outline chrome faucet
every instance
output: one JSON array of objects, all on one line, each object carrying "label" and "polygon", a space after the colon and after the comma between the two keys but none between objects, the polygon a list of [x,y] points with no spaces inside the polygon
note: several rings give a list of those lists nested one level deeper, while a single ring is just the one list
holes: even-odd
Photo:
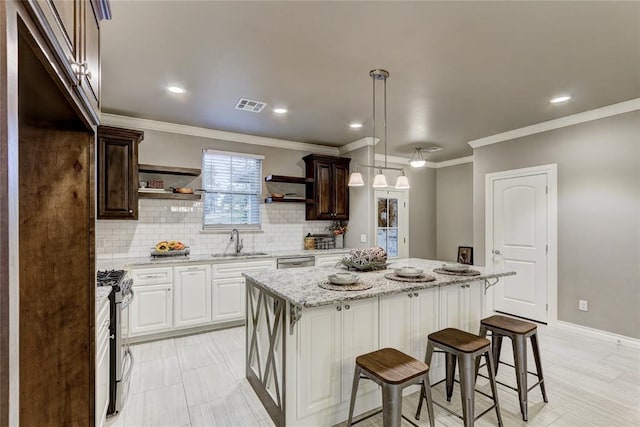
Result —
[{"label": "chrome faucet", "polygon": [[243,247],[243,241],[239,236],[239,230],[235,228],[231,231],[231,236],[230,241],[234,241],[234,234],[236,235],[235,242],[235,255],[239,255]]}]

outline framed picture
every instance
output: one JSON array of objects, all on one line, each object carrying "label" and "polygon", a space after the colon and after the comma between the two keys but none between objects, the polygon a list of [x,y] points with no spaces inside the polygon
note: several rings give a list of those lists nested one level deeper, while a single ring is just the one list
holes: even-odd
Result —
[{"label": "framed picture", "polygon": [[473,265],[473,247],[458,246],[458,253],[457,262],[463,264]]}]

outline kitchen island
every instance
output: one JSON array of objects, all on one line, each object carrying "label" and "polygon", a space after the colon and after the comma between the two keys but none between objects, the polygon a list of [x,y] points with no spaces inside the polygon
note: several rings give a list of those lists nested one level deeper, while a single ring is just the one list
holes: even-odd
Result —
[{"label": "kitchen island", "polygon": [[[315,267],[244,274],[246,278],[246,377],[277,426],[330,426],[346,420],[356,356],[384,347],[392,347],[423,360],[428,334],[446,327],[453,327],[477,333],[480,320],[484,315],[484,297],[487,287],[496,284],[500,277],[514,275],[514,272],[491,272],[479,267],[472,267],[481,273],[476,276],[456,276],[433,273],[433,269],[442,266],[442,262],[418,259],[403,259],[390,265],[388,270],[360,273],[359,282],[372,285],[369,289],[357,291],[330,291],[317,286],[330,274],[344,270],[340,268]],[[380,406],[381,396],[376,385],[365,381],[360,386],[354,414],[359,414]],[[410,266],[422,269],[437,279],[430,282],[400,282],[384,278],[394,267]],[[430,375],[432,383],[444,377],[444,366],[440,358],[434,358]],[[407,394],[416,391],[415,387],[406,389]]]}]

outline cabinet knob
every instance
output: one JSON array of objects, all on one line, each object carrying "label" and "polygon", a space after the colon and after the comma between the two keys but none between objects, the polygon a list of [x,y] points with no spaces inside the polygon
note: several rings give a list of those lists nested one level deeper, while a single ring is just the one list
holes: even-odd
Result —
[{"label": "cabinet knob", "polygon": [[133,213],[133,210],[131,209],[130,208],[129,213]]},{"label": "cabinet knob", "polygon": [[417,293],[412,294],[415,296],[413,297],[417,297],[420,295]]},{"label": "cabinet knob", "polygon": [[342,309],[342,307],[341,306],[337,306],[336,309],[337,311],[341,311]]},{"label": "cabinet knob", "polygon": [[345,305],[345,309],[348,310],[350,309],[350,305],[346,304],[348,305]]},{"label": "cabinet knob", "polygon": [[410,293],[409,295],[408,293],[408,297],[411,298],[414,296]]}]

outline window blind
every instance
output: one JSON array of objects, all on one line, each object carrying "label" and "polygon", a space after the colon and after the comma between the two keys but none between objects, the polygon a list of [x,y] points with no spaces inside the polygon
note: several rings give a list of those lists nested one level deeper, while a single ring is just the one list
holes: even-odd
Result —
[{"label": "window blind", "polygon": [[207,229],[224,228],[252,228],[259,229],[261,224],[259,206],[261,190],[262,163],[264,156],[209,150],[203,150],[202,173],[203,189],[205,190],[203,206],[203,228]]}]

